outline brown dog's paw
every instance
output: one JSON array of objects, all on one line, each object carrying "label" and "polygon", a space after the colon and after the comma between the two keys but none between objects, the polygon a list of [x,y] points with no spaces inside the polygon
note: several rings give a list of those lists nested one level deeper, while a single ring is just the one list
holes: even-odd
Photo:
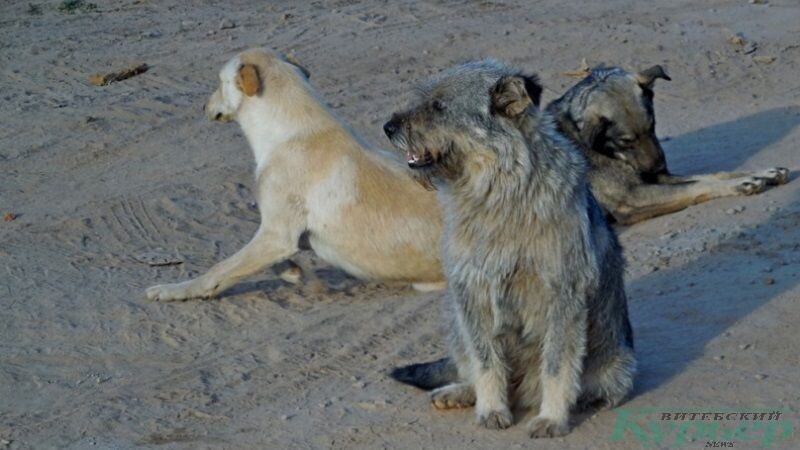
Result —
[{"label": "brown dog's paw", "polygon": [[734,189],[741,195],[750,195],[757,194],[763,192],[766,186],[766,183],[764,179],[753,177],[746,177],[735,181]]},{"label": "brown dog's paw", "polygon": [[452,384],[434,390],[431,394],[431,402],[436,409],[449,409],[466,408],[474,406],[476,400],[474,390],[471,385],[465,384]]},{"label": "brown dog's paw", "polygon": [[754,176],[765,181],[769,185],[778,185],[787,183],[789,180],[789,176],[790,172],[789,169],[781,167],[776,167],[774,168],[767,169],[755,174]]},{"label": "brown dog's paw", "polygon": [[532,419],[528,425],[528,431],[531,438],[551,438],[566,435],[569,431],[569,427],[567,423],[561,423],[546,417],[537,416]]},{"label": "brown dog's paw", "polygon": [[478,420],[478,424],[488,429],[497,430],[505,429],[511,426],[513,422],[513,417],[511,413],[508,409],[498,411],[490,411],[484,414],[479,415]]}]

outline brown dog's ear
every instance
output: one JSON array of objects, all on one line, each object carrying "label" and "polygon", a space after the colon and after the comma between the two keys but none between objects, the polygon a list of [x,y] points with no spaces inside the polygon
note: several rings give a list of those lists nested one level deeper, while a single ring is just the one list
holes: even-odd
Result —
[{"label": "brown dog's ear", "polygon": [[253,96],[260,93],[262,86],[259,72],[256,66],[252,64],[243,64],[239,69],[236,80],[238,88],[247,96]]},{"label": "brown dog's ear", "polygon": [[310,79],[310,73],[297,59],[293,53],[286,54],[285,60],[299,69],[307,79]]},{"label": "brown dog's ear", "polygon": [[[508,118],[515,118],[522,114],[528,106],[534,103],[533,99],[526,88],[526,81],[524,77],[520,76],[505,76],[498,81],[492,89],[491,94],[491,104],[493,112],[504,116]],[[541,91],[540,87],[538,92],[533,92],[538,101]],[[538,84],[533,84],[538,88]]]},{"label": "brown dog's ear", "polygon": [[660,78],[665,80],[670,81],[671,79],[666,72],[664,68],[660,65],[655,65],[651,67],[643,70],[636,74],[635,77],[637,81],[642,87],[651,88],[653,85],[656,79]]}]

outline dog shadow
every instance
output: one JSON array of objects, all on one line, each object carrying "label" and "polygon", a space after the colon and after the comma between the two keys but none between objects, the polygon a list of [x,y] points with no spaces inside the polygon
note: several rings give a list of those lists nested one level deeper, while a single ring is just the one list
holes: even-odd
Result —
[{"label": "dog shadow", "polygon": [[[661,387],[680,374],[695,360],[712,357],[707,350],[708,344],[735,324],[782,294],[791,290],[800,282],[800,278],[790,264],[800,260],[800,243],[790,247],[786,244],[800,242],[800,193],[794,198],[772,212],[765,212],[763,220],[728,233],[724,238],[696,244],[702,247],[701,255],[683,264],[660,269],[632,280],[627,284],[638,366],[638,370],[631,399]],[[800,122],[800,106],[768,110],[743,118],[694,131],[664,143],[669,167],[677,173],[699,173],[738,169],[749,159],[791,133]],[[596,406],[574,412],[573,420],[576,427],[600,410]],[[790,184],[800,176],[794,168],[790,176]],[[717,145],[726,138],[735,144]],[[783,166],[796,166],[796,161],[786,161]],[[794,254],[787,255],[787,246]]]},{"label": "dog shadow", "polygon": [[[633,301],[629,302],[639,363],[634,397],[657,388],[685,370],[696,359],[712,356],[706,352],[707,344],[754,311],[796,286],[800,279],[788,263],[800,259],[800,245],[791,246],[786,243],[800,242],[800,194],[788,202],[765,211],[763,220],[727,233],[724,237],[704,234],[700,255],[685,264],[664,268],[629,281],[628,292],[633,294]],[[748,159],[790,133],[800,122],[800,106],[773,109],[740,119],[688,133],[670,142],[670,146],[679,147],[692,162],[703,161],[702,165],[692,164],[697,171],[735,170]],[[735,144],[723,149],[715,144],[722,135]],[[791,173],[792,182],[798,177],[798,173]],[[786,161],[789,167],[797,161]]]},{"label": "dog shadow", "polygon": [[765,110],[742,118],[713,125],[670,138],[662,139],[662,145],[665,151],[669,168],[679,174],[689,174],[736,170],[742,166],[747,160],[757,154],[763,149],[783,139],[800,123],[800,106],[789,106]]}]

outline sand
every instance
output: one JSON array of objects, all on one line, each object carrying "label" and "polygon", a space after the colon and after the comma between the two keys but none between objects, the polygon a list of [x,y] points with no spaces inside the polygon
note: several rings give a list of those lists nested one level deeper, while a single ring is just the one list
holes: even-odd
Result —
[{"label": "sand", "polygon": [[[640,369],[633,398],[620,409],[580,417],[568,437],[531,442],[522,423],[502,432],[476,427],[472,410],[441,413],[432,409],[424,392],[392,382],[385,374],[391,366],[440,357],[445,353],[440,322],[440,295],[357,281],[306,252],[297,257],[314,267],[322,286],[288,285],[272,269],[232,289],[222,299],[163,304],[144,300],[144,287],[194,277],[243,245],[257,228],[258,216],[252,202],[252,156],[237,125],[205,122],[200,107],[215,87],[219,66],[238,50],[261,45],[295,53],[335,112],[372,142],[387,147],[380,125],[402,104],[415,81],[469,58],[492,56],[540,74],[548,102],[576,81],[562,74],[579,67],[582,59],[636,69],[664,63],[674,81],[656,83],[658,127],[672,171],[682,173],[784,166],[800,170],[800,7],[795,0],[752,4],[745,0],[466,2],[412,1],[194,2],[136,0],[86,2],[71,13],[54,2],[5,1],[0,8],[0,215],[12,214],[0,226],[0,448],[381,448],[640,448],[644,446],[629,429],[612,442],[620,411],[778,408],[790,424],[798,425],[800,323],[800,181],[754,196],[718,200],[619,230],[629,264],[627,280]],[[88,83],[91,74],[116,72],[145,63],[149,71],[99,88]],[[705,439],[675,445],[675,431],[653,447],[703,448]],[[780,436],[771,448],[799,448],[798,438]],[[736,448],[759,448],[759,439],[737,436]]]}]

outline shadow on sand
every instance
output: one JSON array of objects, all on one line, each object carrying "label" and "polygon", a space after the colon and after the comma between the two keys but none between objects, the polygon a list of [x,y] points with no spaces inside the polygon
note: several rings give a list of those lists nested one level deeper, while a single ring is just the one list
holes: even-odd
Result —
[{"label": "shadow on sand", "polygon": [[[704,356],[706,345],[731,326],[784,292],[791,290],[800,280],[795,271],[787,262],[800,260],[800,226],[800,197],[796,197],[776,211],[766,212],[762,221],[706,243],[697,242],[705,248],[697,254],[697,258],[679,266],[670,267],[630,280],[627,291],[635,298],[630,304],[636,342],[636,350],[640,365],[634,396],[655,389],[686,369],[693,360]],[[672,159],[680,161],[675,167],[684,168],[691,165],[693,173],[735,170],[748,159],[787,136],[800,122],[800,106],[773,109],[685,134],[666,143],[668,163],[672,169]],[[777,281],[773,284],[764,284],[767,275]],[[659,286],[664,292],[659,296],[652,286]],[[792,183],[799,176],[792,173]],[[797,161],[788,161],[790,167]]]},{"label": "shadow on sand", "polygon": [[734,170],[739,168],[749,159],[764,149],[778,142],[788,135],[800,122],[800,106],[790,106],[766,110],[746,117],[705,127],[662,142],[667,158],[669,168],[679,174],[692,174]]}]

